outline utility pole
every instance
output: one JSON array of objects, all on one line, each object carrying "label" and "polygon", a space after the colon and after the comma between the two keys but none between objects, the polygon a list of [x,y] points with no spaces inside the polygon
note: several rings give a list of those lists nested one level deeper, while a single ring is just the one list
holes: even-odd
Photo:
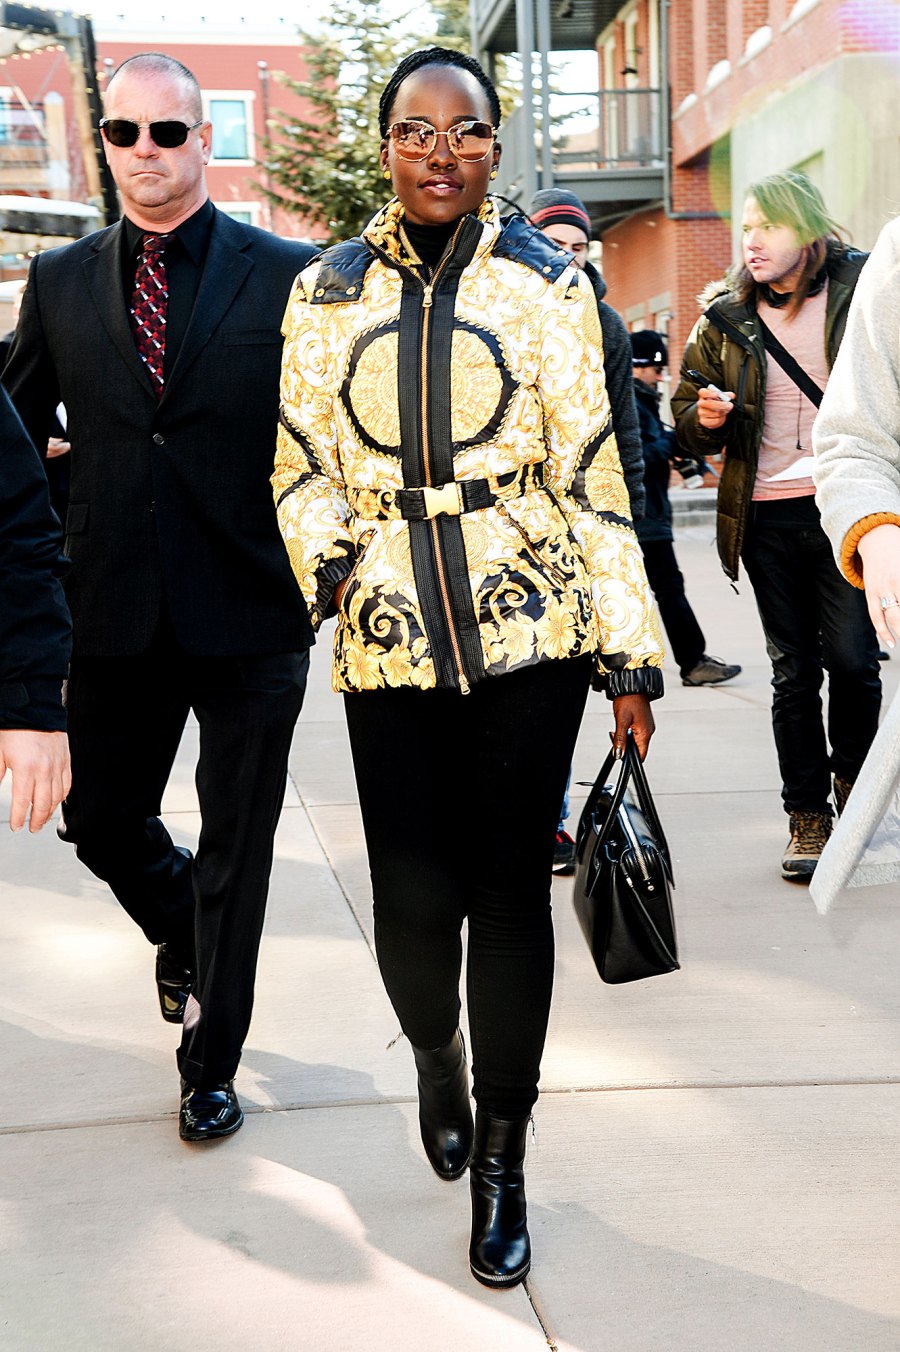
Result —
[{"label": "utility pole", "polygon": [[[268,63],[261,59],[257,63],[261,94],[261,103],[263,126],[263,169],[264,185],[267,191],[271,191],[271,178],[269,164],[269,158],[266,143],[269,137],[269,72]],[[265,226],[271,233],[274,229],[274,216],[273,205],[270,197],[266,196],[265,203]]]}]

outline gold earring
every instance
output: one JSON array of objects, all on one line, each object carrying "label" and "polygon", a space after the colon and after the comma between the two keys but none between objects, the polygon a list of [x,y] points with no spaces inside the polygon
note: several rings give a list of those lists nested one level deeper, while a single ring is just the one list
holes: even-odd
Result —
[{"label": "gold earring", "polygon": [[386,181],[391,179],[391,172],[387,167],[383,171],[383,177]]},{"label": "gold earring", "polygon": [[490,174],[490,179],[494,181],[497,177],[497,170],[493,169]]}]

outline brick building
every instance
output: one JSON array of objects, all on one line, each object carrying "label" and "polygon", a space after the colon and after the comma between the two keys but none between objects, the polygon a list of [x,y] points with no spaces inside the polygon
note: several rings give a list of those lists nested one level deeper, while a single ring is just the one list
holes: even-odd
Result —
[{"label": "brick building", "polygon": [[[101,93],[110,74],[123,59],[140,51],[165,51],[193,70],[201,86],[205,114],[213,123],[213,150],[207,173],[210,195],[217,206],[236,218],[290,237],[306,237],[312,232],[300,216],[270,204],[262,188],[265,173],[259,164],[267,121],[303,113],[303,103],[276,78],[281,71],[298,80],[305,77],[302,49],[294,22],[284,19],[226,22],[196,17],[168,21],[148,8],[140,21],[112,15],[95,22],[98,87]],[[70,70],[60,50],[15,53],[0,65],[0,91],[16,108],[64,106],[70,137],[68,164],[56,162],[56,177],[41,185],[24,180],[12,191],[86,199],[90,195],[84,172],[84,157],[76,137]]]},{"label": "brick building", "polygon": [[[833,213],[860,247],[870,247],[883,223],[900,209],[900,10],[899,0],[626,0],[505,0],[474,0],[474,46],[489,65],[500,53],[518,53],[523,68],[535,70],[532,89],[504,130],[500,190],[523,203],[537,186],[568,186],[586,201],[602,248],[602,265],[613,303],[631,328],[653,327],[669,333],[674,364],[698,312],[696,294],[732,262],[745,185],[768,172],[800,167],[819,184]],[[551,53],[590,52],[596,87],[552,92]]]},{"label": "brick building", "polygon": [[310,232],[301,217],[270,204],[261,188],[264,173],[257,161],[261,159],[267,120],[282,115],[289,118],[303,113],[303,103],[276,78],[279,71],[299,80],[306,77],[295,22],[280,21],[223,23],[212,18],[189,27],[170,23],[103,20],[96,23],[97,48],[104,75],[111,73],[123,59],[140,51],[161,50],[181,61],[197,76],[203,95],[204,113],[213,123],[213,147],[206,177],[214,204],[238,219],[288,236],[305,237]]}]

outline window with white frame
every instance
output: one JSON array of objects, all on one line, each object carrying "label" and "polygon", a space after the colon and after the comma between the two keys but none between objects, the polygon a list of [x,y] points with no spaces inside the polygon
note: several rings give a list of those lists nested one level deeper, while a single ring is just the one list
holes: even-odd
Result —
[{"label": "window with white frame", "polygon": [[240,223],[257,226],[261,225],[260,216],[261,209],[259,202],[247,201],[235,201],[223,202],[219,201],[215,203],[219,210]]},{"label": "window with white frame", "polygon": [[636,6],[623,16],[625,66],[623,70],[624,86],[627,90],[639,87],[639,78],[638,63],[640,53],[637,40],[638,24],[638,12]]},{"label": "window with white frame", "polygon": [[616,40],[614,32],[604,41],[602,49],[602,75],[604,95],[601,101],[601,133],[603,158],[607,161],[615,161],[618,157],[618,126],[619,114],[618,101],[615,92],[617,86],[616,69]]},{"label": "window with white frame", "polygon": [[648,19],[648,87],[653,89],[660,88],[660,46],[659,23],[659,8],[656,0],[652,0],[647,9]]},{"label": "window with white frame", "polygon": [[204,93],[205,115],[212,124],[212,148],[211,163],[225,162],[252,163],[254,158],[253,135],[253,103],[254,95],[252,91],[208,91]]}]

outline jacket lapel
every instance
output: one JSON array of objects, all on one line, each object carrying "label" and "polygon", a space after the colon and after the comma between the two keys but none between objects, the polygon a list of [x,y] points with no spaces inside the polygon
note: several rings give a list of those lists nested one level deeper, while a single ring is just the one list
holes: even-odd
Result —
[{"label": "jacket lapel", "polygon": [[83,263],[84,276],[92,299],[104,328],[134,378],[149,397],[155,399],[150,377],[138,354],[131,329],[123,293],[121,265],[121,235],[124,227],[121,221],[97,237],[93,252]]},{"label": "jacket lapel", "polygon": [[196,360],[232,305],[253,266],[252,260],[248,255],[250,240],[239,225],[221,212],[215,211],[206,261],[191,316],[175,365],[169,376],[160,403],[165,403],[168,394]]}]

